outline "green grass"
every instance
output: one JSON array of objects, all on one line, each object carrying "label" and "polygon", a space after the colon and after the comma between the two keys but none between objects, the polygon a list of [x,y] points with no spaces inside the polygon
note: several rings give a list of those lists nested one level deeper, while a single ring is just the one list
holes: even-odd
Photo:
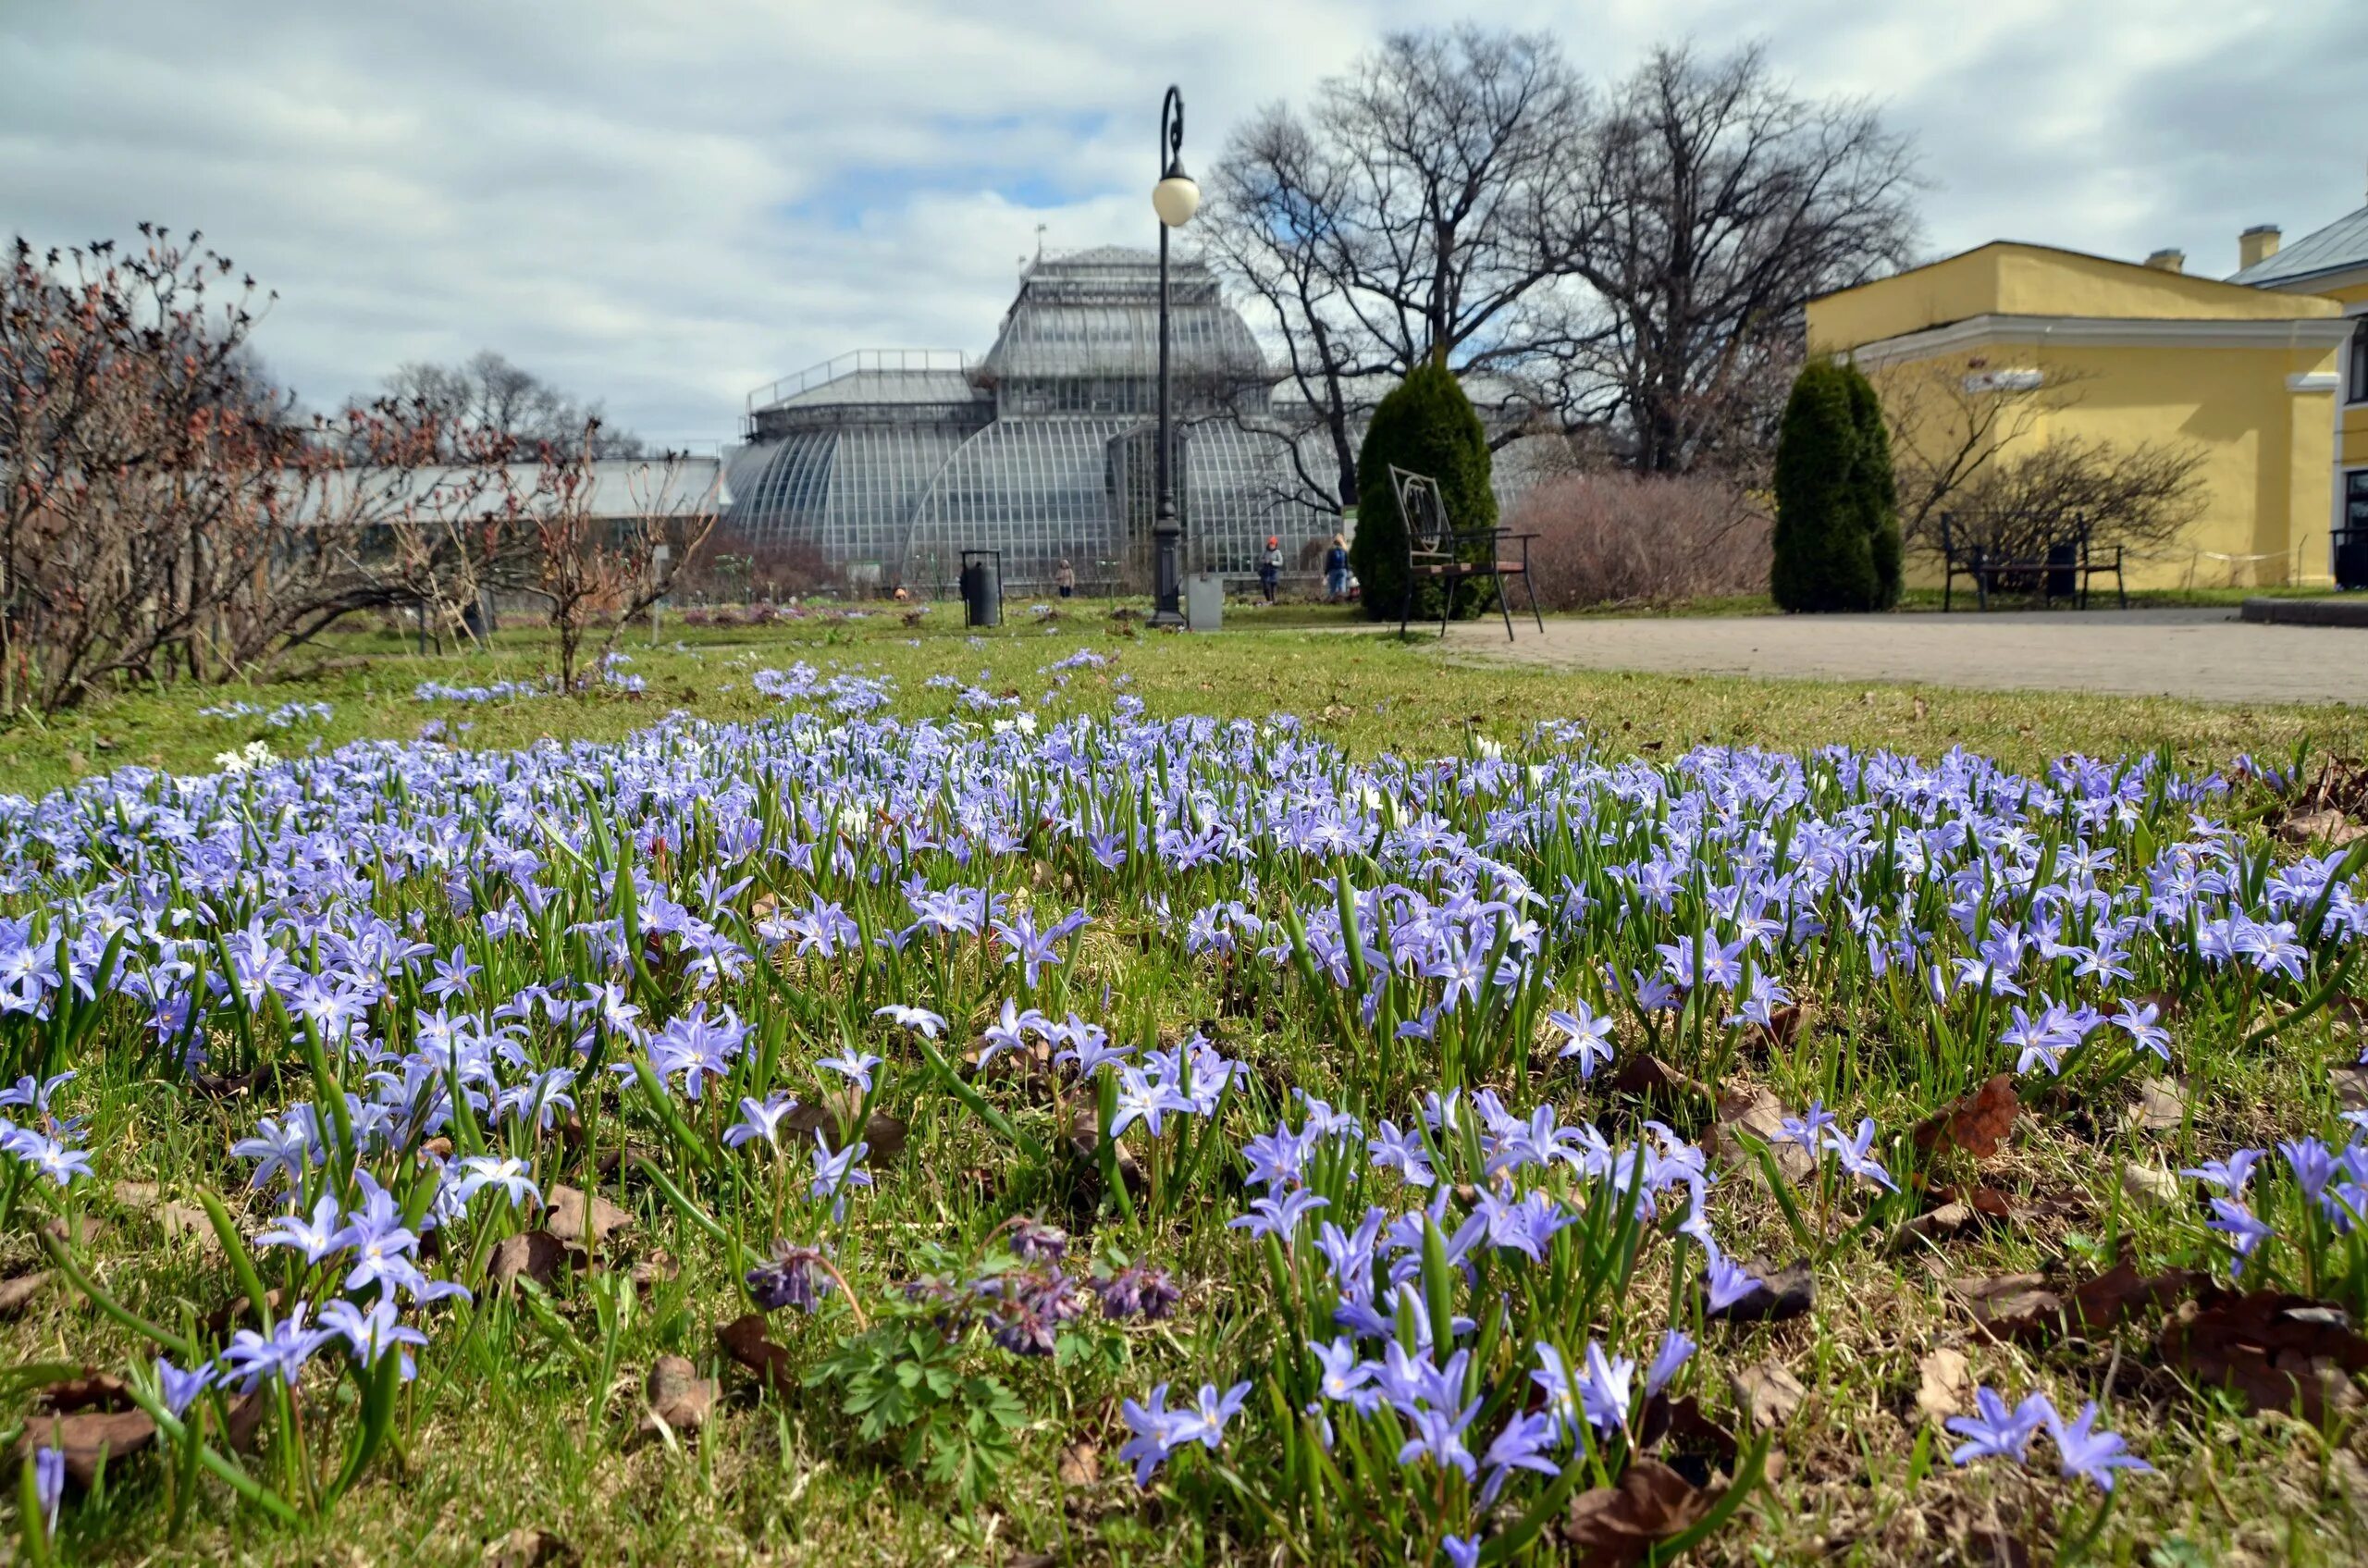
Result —
[{"label": "green grass", "polygon": [[[1958,745],[2027,769],[2069,750],[2107,757],[2158,749],[2199,772],[2236,755],[2368,747],[2368,719],[2342,711],[1807,683],[1455,668],[1421,644],[1324,630],[1338,614],[1284,608],[1215,637],[1116,636],[1092,614],[970,638],[938,612],[910,631],[888,619],[623,639],[648,692],[473,707],[413,701],[416,682],[529,677],[541,667],[538,637],[507,633],[490,655],[421,659],[392,636],[352,635],[257,688],[133,696],[0,734],[0,788],[32,794],[125,763],[198,772],[219,752],[259,739],[277,750],[413,735],[432,721],[475,748],[621,736],[675,709],[722,722],[777,713],[749,674],[795,661],[895,675],[903,713],[944,715],[951,695],[922,685],[939,672],[1034,697],[1044,664],[1086,644],[1116,662],[1079,673],[1067,695],[1090,712],[1131,691],[1155,714],[1297,715],[1361,756],[1462,753],[1474,735],[1511,743],[1540,719],[1581,720],[1609,754],[1667,760],[1698,742],[1801,750],[1830,743],[1934,755]],[[513,1528],[548,1530],[582,1562],[1014,1562],[1037,1559],[1154,1565],[1279,1559],[1220,1497],[1140,1499],[1106,1454],[1096,1481],[1063,1472],[1070,1444],[1110,1441],[1116,1397],[1141,1392],[1140,1377],[1020,1364],[1005,1371],[1030,1414],[1016,1463],[982,1505],[961,1505],[844,1441],[811,1394],[798,1415],[740,1379],[706,1432],[684,1443],[635,1436],[641,1371],[660,1352],[713,1361],[712,1327],[733,1294],[723,1257],[644,1196],[636,1246],[665,1248],[685,1266],[633,1300],[601,1381],[514,1307],[488,1312],[478,1347],[437,1347],[432,1414],[326,1524],[282,1531],[208,1493],[183,1538],[167,1544],[152,1463],[72,1508],[64,1549],[88,1562],[475,1562]],[[1810,1403],[1782,1437],[1783,1473],[1700,1561],[1884,1563],[1943,1560],[1968,1526],[2024,1500],[2006,1475],[1933,1464],[1913,1405],[1918,1358],[1937,1345],[1967,1349],[1977,1377],[2004,1388],[2093,1389],[2104,1358],[2068,1345],[2024,1347],[1970,1340],[1935,1278],[2082,1264],[2109,1234],[2142,1251],[2173,1244],[2170,1221],[2128,1209],[2115,1177],[2124,1158],[2185,1159],[2327,1125],[2328,1070],[2357,1041],[2325,1015],[2266,1050],[2239,1045],[2251,1018],[2215,1018],[2184,1061],[2194,1125],[2160,1136],[2117,1131],[2110,1106],[2033,1117],[1996,1179],[2021,1193],[2064,1197],[2081,1212],[1981,1232],[1930,1257],[1856,1245],[1819,1270],[1818,1313],[1722,1345],[1721,1373],[1772,1357],[1810,1385]],[[2368,1479],[2355,1418],[2323,1428],[2182,1400],[2114,1356],[2120,1429],[2171,1474],[2128,1488],[2108,1549],[2119,1562],[2359,1562]],[[1218,1019],[1263,1081],[1334,1092],[1343,1070],[1326,1020],[1252,1004],[1128,926],[1091,935],[1074,994],[1110,984],[1167,1029]],[[908,1275],[920,1237],[974,1232],[1011,1149],[947,1100],[912,1106],[912,1152],[856,1223],[869,1288]],[[160,1180],[171,1194],[209,1183],[256,1106],[195,1100],[117,1055],[92,1068],[103,1180]],[[1861,1035],[1874,1013],[1836,995],[1819,1027],[1738,1068],[1792,1105],[1821,1093],[1900,1128],[1930,1105],[1910,1042]],[[1140,1364],[1213,1365],[1241,1355],[1265,1278],[1223,1231],[1179,1221],[1156,1233],[1162,1258],[1194,1286],[1184,1315],[1128,1350]],[[163,1233],[153,1212],[101,1195],[92,1206],[110,1228],[94,1250],[106,1286],[160,1318],[214,1307],[230,1289],[219,1259]],[[0,1328],[6,1361],[118,1364],[130,1340],[90,1312],[51,1301]],[[328,725],[286,732],[195,716],[223,697],[333,703]],[[1779,1255],[1792,1245],[1783,1214],[1733,1174],[1735,1243]],[[598,1349],[587,1290],[561,1300],[562,1321]],[[28,1236],[0,1239],[0,1273],[32,1261]]]},{"label": "green grass", "polygon": [[[536,633],[503,632],[490,653],[418,657],[406,637],[382,634],[343,636],[291,659],[283,677],[260,685],[124,696],[43,722],[25,718],[0,731],[0,789],[33,795],[129,762],[185,772],[209,771],[217,753],[258,738],[283,754],[311,742],[413,738],[428,721],[450,722],[457,745],[502,748],[549,738],[614,739],[675,708],[714,721],[753,720],[774,707],[749,685],[749,672],[797,661],[895,675],[903,713],[946,713],[946,694],[924,688],[926,676],[946,671],[995,690],[1038,687],[1041,667],[1083,645],[1116,659],[1112,669],[1081,676],[1077,694],[1089,711],[1116,693],[1108,681],[1122,673],[1155,713],[1203,712],[1230,718],[1296,712],[1357,753],[1456,749],[1468,731],[1509,740],[1541,719],[1584,722],[1613,752],[1670,756],[1694,744],[1883,747],[1931,757],[1957,745],[2024,768],[2071,750],[2099,757],[2164,750],[2186,765],[2214,766],[2242,751],[2275,759],[2302,743],[2350,755],[2368,747],[2368,713],[2333,707],[2207,705],[2161,698],[1995,693],[1897,685],[1448,667],[1424,638],[1399,639],[1327,606],[1287,606],[1240,613],[1219,636],[1116,635],[1100,606],[1044,626],[1022,609],[1000,630],[974,636],[943,606],[909,630],[889,616],[733,630],[665,627],[657,644],[637,628],[620,640],[648,692],[476,706],[413,701],[421,680],[464,684],[532,678],[549,667]],[[328,701],[336,710],[329,725],[273,732],[254,721],[199,718],[199,710],[234,698],[269,708],[290,700]]]}]

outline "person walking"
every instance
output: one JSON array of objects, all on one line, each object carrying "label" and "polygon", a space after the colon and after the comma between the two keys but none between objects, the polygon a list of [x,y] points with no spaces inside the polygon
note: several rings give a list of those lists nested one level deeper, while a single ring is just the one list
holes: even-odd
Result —
[{"label": "person walking", "polygon": [[1075,573],[1068,559],[1064,558],[1059,560],[1054,578],[1057,595],[1062,600],[1073,598],[1076,583]]},{"label": "person walking", "polygon": [[1346,599],[1349,587],[1350,560],[1344,536],[1336,534],[1332,538],[1325,555],[1325,564],[1327,602],[1338,602]]},{"label": "person walking", "polygon": [[1260,563],[1259,574],[1263,596],[1265,603],[1271,605],[1276,601],[1279,575],[1284,562],[1284,558],[1278,537],[1269,536],[1266,540],[1265,553]]}]

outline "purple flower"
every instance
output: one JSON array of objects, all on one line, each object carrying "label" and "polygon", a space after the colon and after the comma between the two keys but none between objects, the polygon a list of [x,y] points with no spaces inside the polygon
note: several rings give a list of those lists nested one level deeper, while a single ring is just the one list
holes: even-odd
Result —
[{"label": "purple flower", "polygon": [[283,1216],[276,1225],[256,1236],[259,1246],[286,1246],[302,1252],[308,1265],[318,1264],[327,1254],[345,1245],[345,1230],[340,1222],[339,1206],[335,1197],[325,1193],[314,1204],[309,1221],[294,1211]]},{"label": "purple flower", "polygon": [[1706,1283],[1708,1293],[1707,1311],[1715,1314],[1726,1310],[1764,1288],[1762,1281],[1720,1253],[1713,1252],[1706,1269]]},{"label": "purple flower", "polygon": [[[875,1009],[873,1017],[889,1019],[894,1025],[920,1033],[924,1038],[934,1041],[946,1027],[946,1019],[940,1015],[925,1008],[903,1005],[892,1005]],[[870,1087],[868,1080],[864,1087]]]},{"label": "purple flower", "polygon": [[1513,1414],[1482,1455],[1479,1463],[1489,1472],[1479,1499],[1483,1507],[1492,1504],[1515,1469],[1525,1469],[1550,1476],[1559,1474],[1560,1464],[1547,1452],[1553,1445],[1559,1426],[1552,1415],[1543,1411],[1526,1414]]},{"label": "purple flower", "polygon": [[1164,1407],[1168,1385],[1163,1382],[1153,1389],[1146,1405],[1128,1399],[1122,1402],[1122,1416],[1133,1436],[1120,1450],[1120,1459],[1135,1462],[1135,1479],[1139,1488],[1146,1487],[1150,1476],[1176,1450],[1194,1439],[1195,1413],[1185,1410],[1170,1411]]},{"label": "purple flower", "polygon": [[1405,1466],[1424,1459],[1443,1469],[1454,1468],[1469,1478],[1476,1474],[1476,1462],[1464,1442],[1463,1435],[1476,1416],[1484,1401],[1474,1399],[1460,1412],[1426,1405],[1407,1414],[1412,1435],[1398,1452],[1398,1463]]},{"label": "purple flower", "polygon": [[1610,1040],[1614,1026],[1611,1019],[1596,1016],[1585,1000],[1574,1001],[1571,1010],[1552,1010],[1546,1016],[1548,1025],[1562,1031],[1567,1037],[1557,1057],[1579,1056],[1582,1079],[1590,1079],[1597,1067],[1610,1062],[1614,1054]]},{"label": "purple flower", "polygon": [[1477,1568],[1481,1549],[1481,1542],[1476,1537],[1469,1537],[1449,1535],[1442,1537],[1441,1549],[1451,1568]]},{"label": "purple flower", "polygon": [[[820,1057],[815,1066],[843,1075],[867,1093],[873,1089],[872,1069],[882,1064],[883,1058],[876,1055],[859,1052],[850,1045],[841,1056]],[[936,1038],[933,1030],[923,1030],[928,1038]],[[943,1025],[944,1019],[936,1019],[939,1026]]]},{"label": "purple flower", "polygon": [[2085,1477],[2108,1493],[2115,1488],[2114,1471],[2120,1470],[2151,1473],[2152,1467],[2127,1451],[2126,1441],[2117,1434],[2091,1430],[2099,1412],[2096,1402],[2090,1400],[2073,1422],[2066,1424],[2052,1407],[2045,1413],[2049,1430],[2058,1451],[2062,1475]]},{"label": "purple flower", "polygon": [[1582,1407],[1590,1424],[1604,1431],[1625,1427],[1628,1422],[1632,1378],[1636,1365],[1632,1358],[1608,1359],[1599,1344],[1591,1340],[1585,1350],[1586,1369],[1575,1387]]},{"label": "purple flower", "polygon": [[1066,1254],[1069,1239],[1067,1232],[1058,1227],[1024,1217],[1014,1223],[1008,1233],[1008,1244],[1013,1254],[1023,1261],[1033,1262],[1058,1260]]},{"label": "purple flower", "polygon": [[758,1138],[778,1147],[783,1121],[798,1108],[798,1101],[785,1093],[777,1093],[760,1103],[745,1095],[737,1101],[742,1118],[725,1129],[722,1140],[727,1147],[736,1148]]},{"label": "purple flower", "polygon": [[1830,1130],[1825,1134],[1827,1144],[1845,1169],[1854,1175],[1871,1181],[1888,1191],[1897,1191],[1896,1184],[1881,1163],[1872,1157],[1869,1151],[1876,1134],[1876,1127],[1871,1117],[1862,1119],[1854,1137]]},{"label": "purple flower", "polygon": [[34,1487],[36,1501],[43,1514],[44,1534],[54,1538],[57,1529],[65,1480],[65,1463],[63,1452],[55,1448],[43,1445],[34,1455]]},{"label": "purple flower", "polygon": [[507,1195],[512,1209],[530,1203],[539,1206],[542,1200],[524,1160],[517,1157],[467,1156],[460,1162],[464,1174],[454,1189],[454,1201],[465,1205],[480,1191],[491,1186]]},{"label": "purple flower", "polygon": [[1667,1330],[1647,1369],[1646,1388],[1648,1398],[1658,1394],[1666,1387],[1695,1352],[1696,1344],[1693,1338],[1681,1329],[1672,1327]]},{"label": "purple flower", "polygon": [[171,1414],[179,1417],[216,1377],[216,1366],[210,1363],[201,1364],[194,1371],[184,1371],[167,1360],[158,1358],[154,1364],[161,1401]]},{"label": "purple flower", "polygon": [[1828,1130],[1838,1123],[1838,1117],[1826,1110],[1821,1102],[1814,1099],[1803,1116],[1783,1117],[1778,1131],[1778,1140],[1797,1144],[1815,1157],[1819,1154],[1820,1139]]},{"label": "purple flower", "polygon": [[1247,1229],[1257,1237],[1276,1236],[1288,1241],[1294,1238],[1307,1214],[1318,1208],[1328,1206],[1328,1200],[1304,1190],[1297,1190],[1279,1197],[1266,1196],[1254,1200],[1250,1206],[1251,1212],[1229,1221],[1227,1228]]},{"label": "purple flower", "polygon": [[792,1244],[784,1240],[774,1243],[772,1260],[746,1272],[746,1280],[752,1297],[762,1310],[773,1311],[788,1305],[809,1314],[816,1309],[819,1295],[832,1288],[832,1280],[827,1272],[815,1266],[824,1256],[819,1248]]},{"label": "purple flower", "polygon": [[2029,1439],[2042,1425],[2054,1417],[2054,1408],[2043,1393],[2032,1393],[2010,1411],[2000,1395],[1985,1386],[1976,1389],[1977,1416],[1952,1416],[1944,1423],[1946,1430],[1970,1439],[1951,1452],[1952,1463],[1961,1466],[1980,1458],[1997,1457],[2023,1464]]}]

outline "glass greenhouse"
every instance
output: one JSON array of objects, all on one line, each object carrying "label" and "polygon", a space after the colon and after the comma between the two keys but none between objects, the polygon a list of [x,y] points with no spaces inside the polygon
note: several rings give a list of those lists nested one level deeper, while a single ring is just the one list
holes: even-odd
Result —
[{"label": "glass greenhouse", "polygon": [[[951,591],[964,549],[1000,549],[1005,582],[1022,590],[1043,587],[1065,559],[1087,587],[1146,582],[1154,485],[1158,271],[1153,253],[1109,247],[1041,258],[1028,267],[993,347],[980,361],[955,352],[896,351],[847,355],[750,394],[744,445],[730,461],[731,528],[749,548],[796,547],[815,550],[857,589],[904,586],[936,594]],[[1267,536],[1280,537],[1293,571],[1332,528],[1330,518],[1297,499],[1289,437],[1269,433],[1272,376],[1247,326],[1200,260],[1170,261],[1170,314],[1178,505],[1185,525],[1185,570],[1252,575]]]}]

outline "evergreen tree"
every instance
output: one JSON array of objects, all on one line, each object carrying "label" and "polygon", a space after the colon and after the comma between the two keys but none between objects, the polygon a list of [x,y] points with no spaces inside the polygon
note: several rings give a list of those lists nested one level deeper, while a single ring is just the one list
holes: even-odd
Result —
[{"label": "evergreen tree", "polygon": [[1875,608],[1890,608],[1897,604],[1903,588],[1902,546],[1897,510],[1897,493],[1887,428],[1879,395],[1869,379],[1853,364],[1845,367],[1858,444],[1853,482],[1862,523],[1868,534],[1876,586]]},{"label": "evergreen tree", "polygon": [[1781,422],[1774,477],[1776,509],[1770,592],[1781,609],[1797,611],[1862,611],[1876,607],[1879,595],[1874,552],[1856,488],[1860,441],[1847,373],[1827,361],[1814,360],[1797,377]]},{"label": "evergreen tree", "polygon": [[[1458,532],[1493,528],[1498,517],[1491,484],[1491,459],[1484,427],[1454,376],[1439,364],[1424,362],[1382,400],[1370,423],[1360,453],[1357,524],[1350,553],[1369,620],[1398,619],[1407,582],[1407,530],[1389,472],[1392,466],[1437,479],[1449,526]],[[1493,607],[1492,586],[1485,580],[1462,582],[1455,598],[1460,615],[1474,615]],[[1417,583],[1411,611],[1417,619],[1439,615],[1446,589],[1434,580]]]}]

